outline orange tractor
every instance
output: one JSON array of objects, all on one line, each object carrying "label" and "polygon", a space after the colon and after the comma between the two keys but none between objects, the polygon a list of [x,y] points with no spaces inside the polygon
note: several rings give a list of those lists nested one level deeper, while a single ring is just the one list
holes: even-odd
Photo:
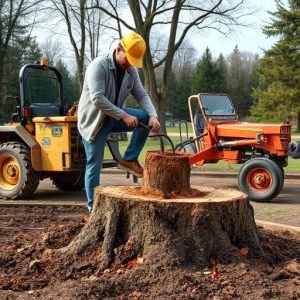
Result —
[{"label": "orange tractor", "polygon": [[247,194],[250,200],[259,201],[267,201],[271,200],[281,192],[284,181],[284,168],[288,163],[288,155],[296,159],[300,158],[300,142],[296,141],[291,142],[291,124],[261,124],[255,123],[239,122],[238,118],[231,100],[229,96],[225,94],[212,94],[203,93],[189,97],[188,101],[189,109],[195,138],[182,143],[176,146],[174,150],[190,153],[190,165],[202,165],[208,163],[215,163],[222,159],[228,163],[243,164],[239,172],[238,179],[240,190]]}]

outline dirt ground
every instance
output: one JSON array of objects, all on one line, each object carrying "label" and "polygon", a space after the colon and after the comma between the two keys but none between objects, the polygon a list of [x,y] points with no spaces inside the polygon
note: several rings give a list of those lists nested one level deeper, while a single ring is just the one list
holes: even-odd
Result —
[{"label": "dirt ground", "polygon": [[85,208],[78,206],[2,206],[0,218],[0,299],[164,299],[300,299],[300,237],[287,232],[280,232],[270,231],[259,228],[259,238],[265,254],[263,258],[245,249],[235,249],[225,257],[218,259],[211,258],[206,265],[185,265],[173,260],[168,253],[162,253],[158,250],[154,259],[150,261],[145,257],[136,257],[124,262],[115,263],[108,269],[100,271],[96,253],[88,253],[75,258],[72,262],[57,258],[53,254],[56,250],[65,246],[77,235],[88,219]]}]

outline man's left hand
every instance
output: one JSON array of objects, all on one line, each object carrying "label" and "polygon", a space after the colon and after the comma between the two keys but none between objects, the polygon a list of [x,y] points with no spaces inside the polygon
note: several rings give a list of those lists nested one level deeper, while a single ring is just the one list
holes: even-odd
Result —
[{"label": "man's left hand", "polygon": [[157,118],[153,116],[152,115],[149,119],[149,126],[152,126],[151,132],[157,132],[160,128],[160,124]]}]

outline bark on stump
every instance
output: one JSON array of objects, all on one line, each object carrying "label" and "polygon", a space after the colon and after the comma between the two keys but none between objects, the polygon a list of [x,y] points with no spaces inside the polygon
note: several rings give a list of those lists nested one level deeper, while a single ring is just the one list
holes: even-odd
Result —
[{"label": "bark on stump", "polygon": [[245,195],[236,190],[203,187],[199,189],[191,189],[189,182],[190,168],[186,157],[180,155],[155,153],[149,152],[146,158],[143,187],[129,186],[118,186],[96,187],[95,192],[94,208],[89,220],[80,233],[69,245],[61,250],[64,253],[73,255],[101,248],[101,258],[102,268],[108,267],[112,262],[123,263],[138,256],[142,256],[153,263],[160,258],[164,256],[164,261],[171,265],[175,264],[188,263],[199,265],[205,265],[210,258],[222,259],[236,253],[238,248],[248,247],[252,251],[261,252],[252,207]]}]

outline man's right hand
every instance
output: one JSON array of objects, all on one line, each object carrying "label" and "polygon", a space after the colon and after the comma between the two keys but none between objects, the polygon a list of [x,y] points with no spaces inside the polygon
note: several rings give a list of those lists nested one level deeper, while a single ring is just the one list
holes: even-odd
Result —
[{"label": "man's right hand", "polygon": [[121,119],[128,125],[126,126],[133,127],[137,127],[138,125],[138,118],[134,116],[127,114]]}]

